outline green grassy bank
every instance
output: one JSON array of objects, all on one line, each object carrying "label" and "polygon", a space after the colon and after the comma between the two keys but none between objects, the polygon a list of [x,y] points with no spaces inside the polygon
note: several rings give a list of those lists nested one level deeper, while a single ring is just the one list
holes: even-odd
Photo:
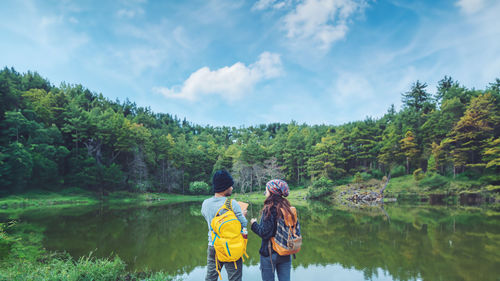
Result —
[{"label": "green grassy bank", "polygon": [[[471,204],[492,203],[496,205],[500,205],[500,185],[487,184],[477,179],[471,179],[464,177],[451,178],[435,174],[431,174],[428,176],[416,177],[413,175],[407,175],[391,178],[383,193],[384,198],[394,198],[400,201],[404,201],[440,203],[447,204],[460,202],[464,204]],[[292,190],[289,199],[298,205],[307,204],[305,198],[315,201],[320,201],[338,203],[346,203],[356,198],[364,197],[364,199],[377,201],[381,190],[386,184],[386,179],[381,180],[370,178],[365,180],[359,179],[358,180],[352,179],[340,180],[345,184],[336,184],[335,182],[325,178],[321,178],[312,182],[306,189]],[[251,201],[264,201],[264,196],[259,194],[241,195]]]},{"label": "green grassy bank", "polygon": [[427,178],[416,180],[414,176],[410,175],[403,176],[391,179],[384,193],[384,197],[402,198],[414,196],[416,197],[425,198],[438,195],[447,196],[456,196],[472,194],[478,194],[486,198],[493,199],[490,201],[499,202],[500,200],[500,186],[496,185],[486,184],[479,180],[458,178],[456,179],[445,177],[441,177],[438,179],[433,179],[427,180]]},{"label": "green grassy bank", "polygon": [[25,193],[6,196],[0,199],[0,213],[7,213],[19,211],[24,211],[32,209],[47,208],[63,208],[71,206],[88,205],[97,204],[103,202],[114,204],[135,204],[139,203],[150,204],[162,204],[203,200],[207,196],[200,196],[160,193],[142,193],[120,192],[114,192],[104,196],[100,196],[96,193],[76,188],[55,192],[47,191],[43,190],[31,191]]},{"label": "green grassy bank", "polygon": [[[292,205],[297,206],[305,206],[308,204],[306,199],[307,195],[308,189],[303,188],[301,189],[292,189],[287,199],[289,200]],[[233,198],[240,201],[257,204],[262,204],[265,199],[265,195],[261,192],[254,192],[250,193],[241,194],[239,193],[233,194]]]}]

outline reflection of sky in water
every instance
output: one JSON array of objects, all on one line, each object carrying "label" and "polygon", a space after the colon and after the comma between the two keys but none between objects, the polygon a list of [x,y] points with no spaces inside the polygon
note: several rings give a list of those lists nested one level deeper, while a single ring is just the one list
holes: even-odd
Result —
[{"label": "reflection of sky in water", "polygon": [[[378,269],[378,276],[372,276],[370,280],[365,278],[363,272],[353,269],[344,268],[339,265],[331,265],[323,266],[311,265],[306,268],[300,266],[292,270],[291,276],[291,280],[302,281],[319,281],[323,280],[354,281],[363,281],[367,280],[374,281],[391,281],[395,280],[390,275],[385,273],[382,269]],[[243,272],[243,281],[258,281],[262,280],[261,278],[259,266],[245,266]],[[196,267],[191,273],[179,276],[184,281],[195,281],[204,280],[206,271],[206,267]],[[227,280],[227,274],[223,269],[223,280]],[[413,281],[419,281],[422,279],[417,279]]]}]

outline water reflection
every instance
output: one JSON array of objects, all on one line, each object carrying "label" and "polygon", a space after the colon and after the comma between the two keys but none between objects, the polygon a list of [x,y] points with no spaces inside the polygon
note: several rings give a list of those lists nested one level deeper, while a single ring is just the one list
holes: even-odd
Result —
[{"label": "water reflection", "polygon": [[[377,207],[360,210],[345,209],[323,204],[311,204],[298,209],[304,238],[303,248],[293,263],[292,280],[499,280],[500,272],[500,213],[491,210],[474,207],[465,207],[386,205],[384,209]],[[206,224],[200,213],[200,203],[184,203],[150,207],[138,206],[119,209],[109,206],[92,209],[67,210],[50,214],[39,212],[23,215],[22,219],[43,226],[45,230],[44,246],[50,250],[65,250],[75,257],[86,255],[92,250],[96,256],[108,256],[116,252],[134,270],[153,269],[184,276],[186,280],[202,280],[205,272],[206,256]],[[248,251],[250,258],[245,264],[245,280],[260,280],[258,261],[259,238],[250,232]],[[261,206],[251,206],[250,210],[255,217]]]}]

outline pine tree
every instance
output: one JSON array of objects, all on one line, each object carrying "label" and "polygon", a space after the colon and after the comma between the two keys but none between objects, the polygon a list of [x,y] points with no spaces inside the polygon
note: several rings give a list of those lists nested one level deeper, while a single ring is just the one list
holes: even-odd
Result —
[{"label": "pine tree", "polygon": [[495,100],[491,94],[487,93],[472,99],[464,115],[453,128],[450,134],[451,153],[453,158],[455,169],[463,170],[465,166],[476,167],[481,167],[486,165],[481,158],[481,152],[485,149],[489,139],[493,136],[495,126],[498,126],[500,119],[497,109],[495,105]]},{"label": "pine tree", "polygon": [[341,153],[342,149],[342,145],[337,143],[333,135],[329,135],[322,138],[320,143],[316,144],[313,149],[313,154],[311,158],[307,161],[308,171],[309,175],[314,179],[323,176],[332,179],[338,178],[346,172],[343,168],[346,160],[342,157]]},{"label": "pine tree", "polygon": [[486,142],[488,143],[483,153],[484,160],[486,161],[486,168],[494,168],[498,171],[500,167],[500,138],[498,137],[495,139],[490,139]]},{"label": "pine tree", "polygon": [[415,160],[419,152],[415,138],[414,134],[410,131],[407,131],[404,138],[400,140],[400,144],[402,153],[406,158],[406,164],[407,174],[411,173],[410,172],[410,163]]}]

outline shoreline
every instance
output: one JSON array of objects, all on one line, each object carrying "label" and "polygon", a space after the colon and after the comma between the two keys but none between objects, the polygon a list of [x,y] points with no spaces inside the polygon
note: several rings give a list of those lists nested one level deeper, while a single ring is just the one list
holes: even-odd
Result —
[{"label": "shoreline", "polygon": [[[205,199],[211,195],[189,195],[166,193],[135,193],[124,191],[112,192],[102,197],[95,193],[80,189],[75,188],[60,192],[39,190],[20,194],[10,195],[0,198],[0,214],[21,212],[43,208],[63,208],[75,206],[89,206],[97,204],[145,204],[150,205],[200,201]],[[492,186],[474,190],[465,189],[461,190],[435,190],[418,192],[414,189],[404,190],[400,188],[393,188],[390,183],[388,188],[384,192],[383,200],[379,203],[408,202],[435,204],[454,204],[467,205],[490,204],[496,205],[500,203],[499,186]],[[333,203],[352,202],[352,196],[359,196],[369,193],[378,192],[377,188],[364,186],[362,182],[360,185],[353,184],[334,186],[331,194],[319,200],[308,199],[308,188],[301,187],[292,189],[287,199],[295,206],[306,206],[309,202],[320,201]],[[261,204],[265,199],[262,190],[249,193],[233,193],[233,198],[239,201]]]},{"label": "shoreline", "polygon": [[0,198],[0,214],[20,212],[45,208],[63,208],[75,206],[90,206],[103,203],[110,204],[135,204],[142,203],[150,205],[198,201],[204,200],[209,195],[188,195],[164,193],[148,193],[114,192],[100,198],[98,195],[92,192],[79,189],[73,189],[69,192],[63,192],[45,191],[41,190],[19,194],[11,195]]}]

